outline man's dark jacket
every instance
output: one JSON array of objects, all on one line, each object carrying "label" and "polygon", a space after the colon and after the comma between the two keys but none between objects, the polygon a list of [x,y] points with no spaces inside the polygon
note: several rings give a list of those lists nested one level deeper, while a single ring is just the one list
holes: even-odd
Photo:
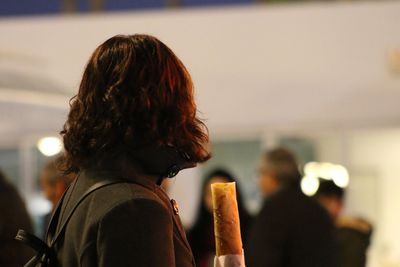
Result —
[{"label": "man's dark jacket", "polygon": [[[178,215],[174,213],[174,208],[170,200],[163,190],[152,181],[144,177],[129,177],[129,182],[110,185],[102,188],[94,192],[80,204],[67,225],[65,235],[57,244],[56,251],[61,266],[66,267],[88,266],[111,267],[125,266],[146,267],[188,267],[194,266],[194,260]],[[71,186],[66,194],[62,205],[58,227],[62,224],[70,210],[86,190],[101,179],[120,178],[114,172],[84,171],[79,175],[75,186]]]},{"label": "man's dark jacket", "polygon": [[352,218],[348,221],[352,222],[346,225],[342,223],[337,229],[336,232],[339,250],[339,262],[338,267],[365,267],[367,264],[367,251],[370,244],[370,240],[372,232],[372,225],[365,221],[357,218]]},{"label": "man's dark jacket", "polygon": [[294,186],[285,188],[266,199],[260,213],[253,224],[253,228],[250,234],[248,248],[245,252],[246,258],[246,267],[331,267],[335,266],[334,261],[335,249],[333,233],[334,229],[330,217],[323,208],[311,199],[303,194],[298,186]]}]

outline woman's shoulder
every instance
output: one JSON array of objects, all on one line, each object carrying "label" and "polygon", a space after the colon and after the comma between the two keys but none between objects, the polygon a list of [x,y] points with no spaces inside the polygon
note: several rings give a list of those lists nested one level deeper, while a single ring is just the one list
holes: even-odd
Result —
[{"label": "woman's shoulder", "polygon": [[111,210],[119,208],[122,206],[135,206],[139,205],[143,203],[147,203],[153,206],[157,206],[164,209],[167,209],[167,206],[165,202],[155,191],[147,187],[140,184],[127,182],[122,182],[107,186],[98,190],[94,195],[92,201],[99,205],[103,206],[103,213],[107,213]]},{"label": "woman's shoulder", "polygon": [[159,225],[168,231],[172,231],[173,222],[167,207],[163,203],[163,202],[152,190],[140,185],[122,182],[106,186],[97,190],[81,203],[69,222],[66,230],[62,248],[65,260],[75,257],[83,257],[84,254],[95,255],[96,251],[92,251],[93,247],[98,242],[104,246],[111,246],[106,248],[100,248],[104,251],[115,249],[115,244],[120,241],[123,242],[138,240],[147,236],[149,231],[157,231]]},{"label": "woman's shoulder", "polygon": [[61,212],[68,215],[71,210],[79,201],[85,193],[99,183],[106,182],[107,185],[100,187],[88,195],[79,205],[71,219],[70,224],[81,228],[83,224],[88,229],[96,229],[102,221],[106,218],[110,219],[109,215],[111,214],[117,218],[125,213],[130,214],[130,220],[135,220],[135,217],[143,215],[152,215],[148,211],[155,211],[159,216],[168,221],[172,212],[169,198],[160,193],[157,185],[145,177],[140,177],[134,180],[130,180],[122,179],[113,173],[96,171],[92,172],[84,171],[77,178],[76,182],[68,190],[65,196],[67,206],[63,204]]},{"label": "woman's shoulder", "polygon": [[136,175],[132,177],[121,178],[126,176],[117,171],[112,171],[105,169],[88,168],[81,171],[77,177],[76,190],[76,195],[78,196],[83,194],[83,192],[101,183],[105,184],[90,195],[97,199],[106,199],[109,204],[134,198],[146,198],[155,199],[155,195],[154,193],[156,185],[149,179],[140,175]]}]

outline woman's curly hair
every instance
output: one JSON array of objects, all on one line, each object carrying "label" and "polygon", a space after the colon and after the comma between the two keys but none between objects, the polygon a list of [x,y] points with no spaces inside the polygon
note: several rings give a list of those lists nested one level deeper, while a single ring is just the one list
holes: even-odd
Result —
[{"label": "woman's curly hair", "polygon": [[193,162],[203,162],[210,157],[208,149],[208,132],[201,120],[197,118],[193,92],[193,84],[189,73],[183,64],[171,50],[163,43],[154,37],[146,35],[118,35],[107,40],[95,50],[86,66],[77,95],[70,100],[70,113],[61,133],[63,138],[66,155],[65,161],[67,172],[76,172],[93,164],[104,161],[124,152],[151,145],[172,146],[188,155]]}]

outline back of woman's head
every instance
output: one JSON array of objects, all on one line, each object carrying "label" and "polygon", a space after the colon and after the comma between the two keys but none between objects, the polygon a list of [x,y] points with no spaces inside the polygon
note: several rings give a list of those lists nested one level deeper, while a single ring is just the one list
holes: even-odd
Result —
[{"label": "back of woman's head", "polygon": [[118,35],[107,40],[95,50],[86,66],[79,89],[78,93],[70,102],[71,107],[69,115],[62,132],[66,154],[66,166],[69,171],[77,171],[90,165],[94,162],[105,160],[132,150],[150,145],[165,146],[171,146],[184,153],[194,162],[203,162],[209,158],[209,153],[207,149],[208,137],[207,130],[203,123],[197,118],[191,77],[184,65],[166,45],[154,37],[146,35]]}]

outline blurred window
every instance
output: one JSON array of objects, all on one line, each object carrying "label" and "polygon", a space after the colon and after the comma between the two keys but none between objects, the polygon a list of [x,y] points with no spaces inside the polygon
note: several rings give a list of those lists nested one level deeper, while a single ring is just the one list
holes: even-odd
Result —
[{"label": "blurred window", "polygon": [[18,150],[15,148],[4,148],[0,149],[0,169],[4,172],[6,176],[13,184],[17,186],[20,182],[19,175],[19,159]]},{"label": "blurred window", "polygon": [[282,137],[279,141],[279,146],[282,146],[287,148],[291,150],[296,156],[300,164],[304,164],[308,162],[314,161],[316,160],[315,145],[313,141],[305,138],[299,137]]}]

